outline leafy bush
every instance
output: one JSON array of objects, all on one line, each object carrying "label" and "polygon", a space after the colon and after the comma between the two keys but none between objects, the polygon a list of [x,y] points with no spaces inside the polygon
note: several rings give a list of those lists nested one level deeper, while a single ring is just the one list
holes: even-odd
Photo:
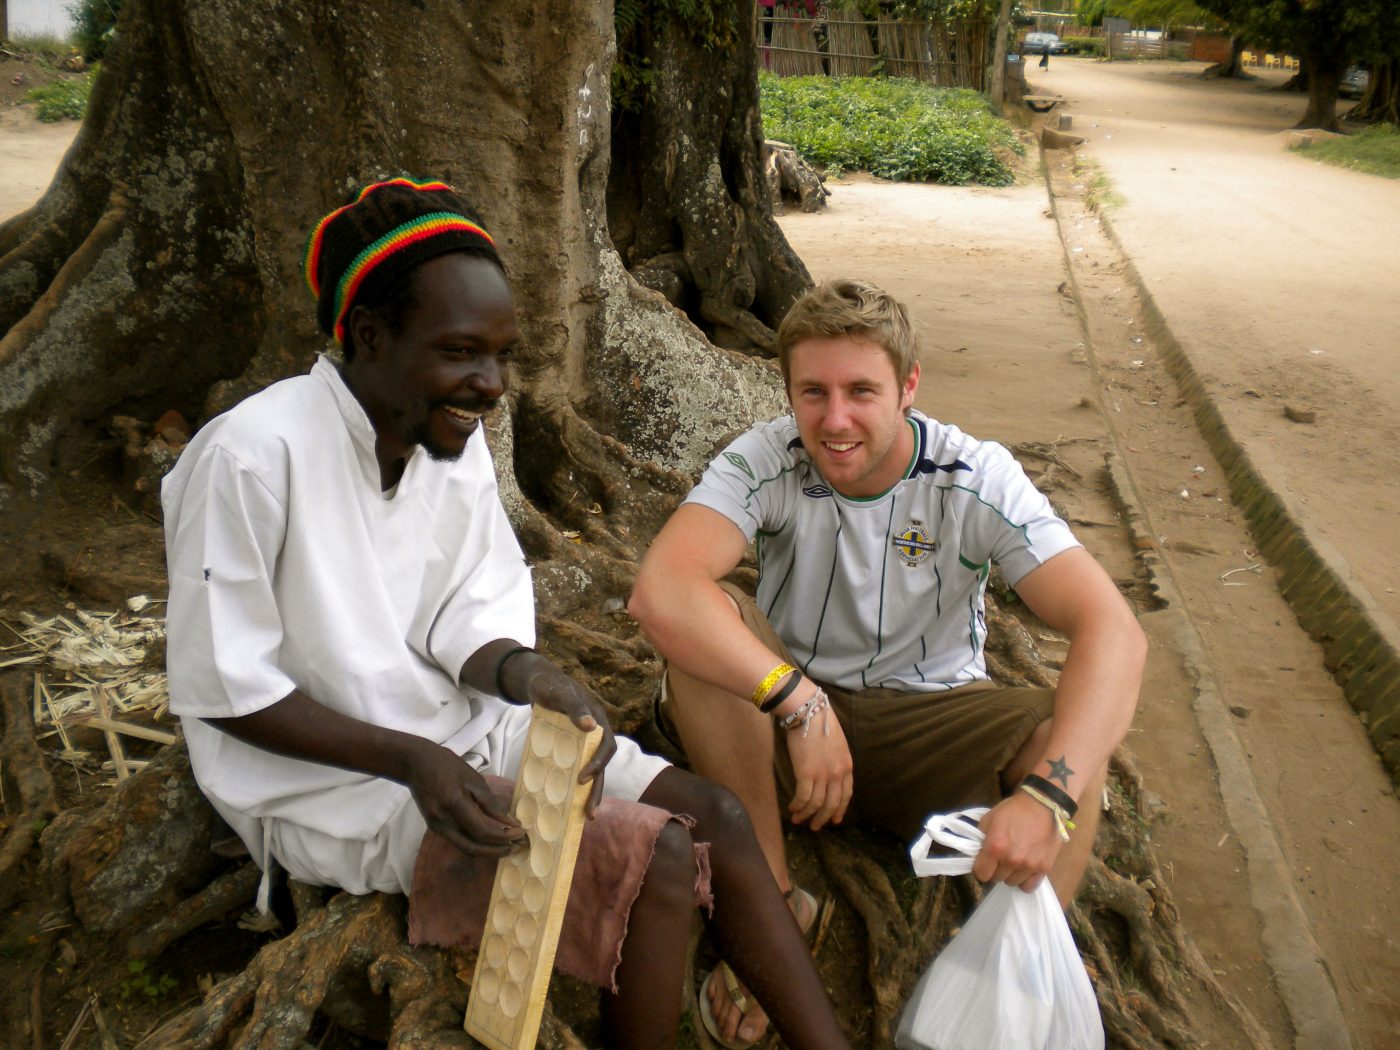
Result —
[{"label": "leafy bush", "polygon": [[72,38],[77,47],[81,49],[84,59],[90,63],[101,59],[115,30],[115,25],[122,0],[76,0],[67,8],[73,20]]},{"label": "leafy bush", "polygon": [[997,156],[998,149],[1023,153],[1020,141],[983,96],[969,89],[937,89],[906,79],[799,77],[780,78],[766,73],[760,75],[760,93],[765,134],[794,146],[809,162],[825,168],[843,170],[861,169],[891,180],[1003,186],[1012,183],[1013,175]]},{"label": "leafy bush", "polygon": [[36,103],[36,115],[40,121],[55,122],[67,119],[81,120],[85,113],[91,90],[92,78],[97,73],[95,69],[79,76],[67,77],[30,90],[23,96],[23,101]]},{"label": "leafy bush", "polygon": [[1102,57],[1105,52],[1104,38],[1087,36],[1067,36],[1061,39],[1066,52],[1070,53]]},{"label": "leafy bush", "polygon": [[1393,124],[1378,124],[1353,134],[1294,147],[1312,159],[1354,170],[1391,178],[1400,178],[1400,128]]}]

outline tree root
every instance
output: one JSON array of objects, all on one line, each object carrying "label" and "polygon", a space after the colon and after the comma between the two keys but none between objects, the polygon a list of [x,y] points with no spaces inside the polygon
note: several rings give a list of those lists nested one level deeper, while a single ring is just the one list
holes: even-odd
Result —
[{"label": "tree root", "polygon": [[911,927],[885,869],[867,854],[846,846],[842,839],[829,835],[818,835],[818,851],[827,874],[863,922],[867,933],[867,977],[873,1006],[872,1035],[877,1046],[891,1045],[894,1026],[909,990],[917,976],[917,954]]},{"label": "tree root", "polygon": [[829,192],[825,187],[823,178],[791,145],[768,139],[764,144],[766,157],[764,167],[775,208],[781,207],[784,201],[789,199],[796,200],[802,212],[813,213],[826,207]]},{"label": "tree root", "polygon": [[220,921],[237,909],[248,905],[255,897],[261,874],[257,866],[251,862],[217,878],[202,890],[178,904],[170,913],[153,922],[127,940],[127,955],[134,960],[154,959],[168,946],[182,936],[207,923]]},{"label": "tree root", "polygon": [[[402,898],[382,895],[358,897],[290,883],[296,928],[261,949],[241,969],[144,1039],[142,1047],[296,1047],[327,1021],[394,1046],[463,1047],[471,1045],[461,1029],[470,961],[435,949],[414,949],[405,943]],[[124,784],[96,814],[60,816],[42,842],[55,884],[71,896],[80,938],[123,939],[134,956],[152,959],[199,923],[224,916],[251,896],[258,872],[211,856],[208,845],[218,830],[207,803],[196,793],[182,746],[176,744]],[[1109,800],[1089,872],[1069,919],[1094,984],[1110,1045],[1145,1050],[1177,1050],[1200,1046],[1191,1009],[1214,1008],[1250,1048],[1268,1045],[1256,1021],[1222,989],[1184,932],[1151,847],[1148,831],[1163,804],[1146,790],[1131,756],[1121,749],[1112,761]],[[982,895],[972,879],[914,879],[903,851],[890,839],[850,829],[792,836],[796,864],[819,861],[820,873],[804,872],[802,882],[815,890],[824,879],[841,898],[835,928],[864,927],[865,951],[827,952],[818,959],[838,997],[843,1022],[864,1046],[887,1047],[901,1010],[920,974]],[[619,706],[619,728],[643,728],[656,671],[651,652],[618,606],[603,602],[591,617],[545,604],[540,634],[549,651]],[[989,646],[1003,684],[1049,684],[1056,675],[1036,646],[1039,631],[1021,605],[988,599]],[[563,994],[547,1008],[540,1046],[581,1047],[577,1033],[597,1026],[591,999]],[[8,750],[18,723],[29,736],[24,703],[9,691],[6,700]],[[579,457],[572,469],[603,469],[604,460]],[[615,455],[600,439],[592,455]],[[1185,992],[1204,987],[1210,1000]]]},{"label": "tree root", "polygon": [[16,870],[39,840],[41,828],[58,812],[53,781],[34,739],[30,704],[27,692],[21,684],[24,676],[13,671],[0,680],[0,708],[4,714],[5,732],[0,751],[0,775],[8,778],[18,790],[18,812],[11,818],[6,806],[8,829],[0,843],[0,910],[9,909],[23,883]]},{"label": "tree root", "polygon": [[[449,952],[409,947],[404,940],[404,898],[382,894],[360,897],[339,893],[323,907],[312,910],[291,934],[264,947],[243,971],[213,987],[201,1003],[161,1025],[138,1043],[138,1050],[200,1050],[226,1045],[233,1049],[301,1046],[321,1012],[352,1031],[386,1039],[390,1048],[462,1049],[474,1044],[461,1028],[468,993]],[[582,1049],[583,1044],[546,1004],[539,1046]],[[385,1028],[373,1032],[376,1021]]]}]

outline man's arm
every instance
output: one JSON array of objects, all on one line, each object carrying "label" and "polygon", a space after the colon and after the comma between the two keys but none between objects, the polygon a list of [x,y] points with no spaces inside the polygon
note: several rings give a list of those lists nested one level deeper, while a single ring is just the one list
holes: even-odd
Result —
[{"label": "man's arm", "polygon": [[725,516],[707,507],[688,504],[681,506],[661,530],[642,561],[628,606],[629,613],[638,621],[647,638],[667,660],[685,672],[733,694],[747,697],[773,668],[777,658],[744,626],[731,600],[717,584],[740,563],[748,544],[743,532]]},{"label": "man's arm", "polygon": [[[1070,646],[1056,691],[1051,734],[1031,770],[1068,793],[1081,806],[1099,805],[1097,799],[1081,797],[1085,787],[1101,770],[1129,728],[1137,702],[1146,653],[1146,641],[1134,615],[1107,574],[1084,549],[1076,548],[1060,553],[1026,575],[1016,586],[1017,593],[1046,624],[1069,637]],[[1061,846],[1052,818],[1042,805],[1019,790],[992,810],[982,822],[987,838],[973,873],[982,879],[1001,879],[1031,889],[1052,866]]]},{"label": "man's arm", "polygon": [[[423,737],[378,726],[335,711],[296,689],[275,704],[244,716],[204,719],[211,725],[254,747],[292,758],[343,768],[399,782],[409,788],[428,826],[468,853],[503,855],[519,844],[525,832],[493,795],[480,775],[452,751]],[[501,639],[483,645],[463,666],[462,682],[482,692],[496,693],[498,680],[510,702],[537,704],[566,714],[585,732],[600,724],[606,733],[597,753],[580,774],[580,780],[595,780],[588,811],[593,811],[601,797],[602,769],[617,748],[600,702],[540,654],[522,648],[513,639]]]},{"label": "man's arm", "polygon": [[238,717],[204,719],[209,724],[252,746],[283,756],[348,769],[402,783],[409,788],[428,825],[465,852],[500,856],[510,852],[525,833],[494,798],[482,777],[453,752],[421,736],[377,726],[334,711],[296,689],[281,700],[258,711]]},{"label": "man's arm", "polygon": [[[779,659],[746,628],[733,603],[717,584],[740,563],[749,541],[734,522],[708,507],[686,504],[679,508],[658,535],[643,560],[628,607],[649,640],[667,660],[685,672],[735,696],[748,698]],[[845,739],[835,716],[827,717],[831,734],[790,732],[785,735],[798,783],[790,809],[793,821],[818,829],[830,820],[841,821],[851,795],[851,759]],[[773,713],[780,716],[799,709],[816,691],[816,684],[806,678]]]}]

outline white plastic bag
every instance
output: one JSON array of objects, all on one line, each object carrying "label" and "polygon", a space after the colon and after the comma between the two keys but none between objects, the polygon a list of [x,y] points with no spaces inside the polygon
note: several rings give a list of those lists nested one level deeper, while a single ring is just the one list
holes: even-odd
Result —
[{"label": "white plastic bag", "polygon": [[[920,979],[898,1023],[895,1042],[899,1050],[1103,1050],[1104,1036],[1094,993],[1049,880],[1030,893],[997,883]],[[921,836],[909,851],[918,876],[968,874],[984,840],[978,824],[986,808],[930,817]],[[960,851],[957,857],[929,858],[928,852],[934,842]]]}]

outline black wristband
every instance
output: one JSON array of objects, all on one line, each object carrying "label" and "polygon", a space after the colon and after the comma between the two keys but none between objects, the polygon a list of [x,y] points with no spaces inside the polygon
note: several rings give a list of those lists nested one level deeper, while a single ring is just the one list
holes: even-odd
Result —
[{"label": "black wristband", "polygon": [[759,706],[759,712],[764,713],[769,713],[778,707],[795,689],[802,680],[802,674],[795,670],[789,674],[787,683]]},{"label": "black wristband", "polygon": [[1030,774],[1023,779],[1022,783],[1029,786],[1044,795],[1063,809],[1069,819],[1073,819],[1077,812],[1077,805],[1071,796],[1065,791],[1048,780],[1036,774]]},{"label": "black wristband", "polygon": [[517,645],[506,650],[498,659],[495,670],[495,690],[498,697],[513,702],[520,702],[517,698],[511,697],[506,691],[503,680],[503,674],[506,663],[512,657],[523,652],[538,653],[533,647]]}]

